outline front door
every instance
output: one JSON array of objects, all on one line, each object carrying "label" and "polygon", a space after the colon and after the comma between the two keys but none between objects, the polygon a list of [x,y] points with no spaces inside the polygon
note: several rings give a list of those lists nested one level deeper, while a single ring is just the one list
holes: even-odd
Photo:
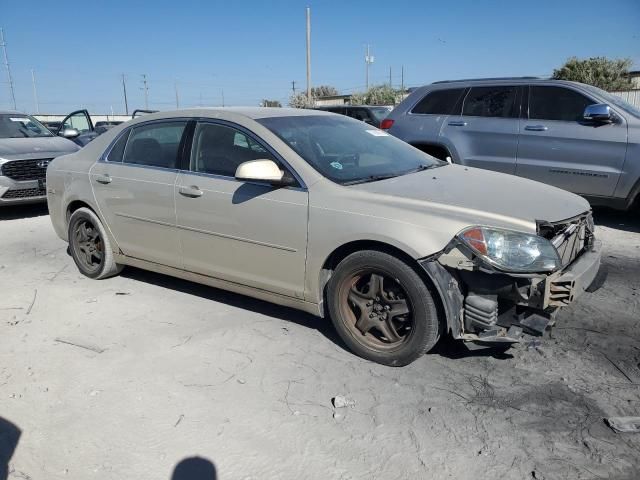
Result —
[{"label": "front door", "polygon": [[247,131],[233,125],[213,122],[197,123],[194,134],[190,158],[190,171],[180,173],[175,186],[177,222],[185,270],[293,297],[303,298],[307,238],[308,192],[300,186],[275,188],[270,185],[238,181],[234,177],[237,166],[246,161],[257,159],[270,159],[284,167],[270,150]]},{"label": "front door", "polygon": [[462,109],[462,115],[452,115],[447,118],[440,133],[455,147],[456,157],[454,161],[461,164],[505,173],[514,174],[518,144],[521,86],[481,86],[471,88],[464,99]]},{"label": "front door", "polygon": [[614,123],[606,124],[583,120],[583,114],[587,105],[598,103],[577,90],[562,86],[537,86],[531,85],[529,97],[529,113],[521,118],[521,133],[517,164],[517,175],[556,186],[580,194],[596,196],[612,196],[625,160],[627,144],[627,127],[625,121],[620,116]]},{"label": "front door", "polygon": [[70,129],[77,129],[80,135],[71,139],[82,147],[98,136],[98,132],[95,132],[94,126],[87,110],[79,110],[71,113],[64,118],[56,134],[62,136],[65,130]]},{"label": "front door", "polygon": [[98,205],[121,250],[128,256],[174,267],[182,267],[176,228],[174,190],[177,174],[176,167],[180,150],[181,141],[187,121],[159,121],[145,124],[127,130],[118,139],[107,156],[96,163],[90,171],[91,182]]}]

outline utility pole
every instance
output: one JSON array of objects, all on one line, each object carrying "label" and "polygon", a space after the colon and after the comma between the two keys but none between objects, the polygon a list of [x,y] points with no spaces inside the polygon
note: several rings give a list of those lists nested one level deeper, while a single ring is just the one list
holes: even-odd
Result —
[{"label": "utility pole", "polygon": [[311,83],[311,18],[310,7],[306,7],[306,65],[307,87],[307,98],[309,103],[312,104]]},{"label": "utility pole", "polygon": [[125,76],[126,75],[122,74],[122,81],[123,93],[124,97],[125,111],[126,115],[128,115],[128,105],[126,87],[125,80]]},{"label": "utility pole", "polygon": [[149,110],[148,109],[148,87],[147,78],[146,74],[142,74],[142,78],[144,94],[145,98],[145,109]]},{"label": "utility pole", "polygon": [[222,105],[222,107],[225,107],[225,103],[224,90],[225,89],[221,88]]},{"label": "utility pole", "polygon": [[296,90],[295,83],[297,82],[293,81],[291,82],[292,84],[292,86],[293,96],[297,95],[296,94]]},{"label": "utility pole", "polygon": [[370,64],[374,63],[374,56],[370,56],[370,46],[368,43],[366,46],[365,65],[366,63],[366,90],[370,89],[369,88],[369,70]]},{"label": "utility pole", "polygon": [[404,67],[402,64],[401,69],[401,92],[405,93],[404,92]]},{"label": "utility pole", "polygon": [[37,94],[35,78],[34,70],[32,68],[31,70],[32,81],[33,87],[34,103],[35,105],[36,113],[39,114],[39,104]]},{"label": "utility pole", "polygon": [[6,49],[6,44],[4,38],[4,30],[0,27],[0,44],[3,48],[4,61],[7,72],[8,82],[10,90],[13,105],[13,109],[16,110],[16,102],[15,98],[14,87],[12,78]]},{"label": "utility pole", "polygon": [[389,70],[389,85],[392,89],[392,68],[390,65]]},{"label": "utility pole", "polygon": [[179,109],[179,98],[177,80],[175,83],[174,81],[175,96],[176,104],[176,108]]}]

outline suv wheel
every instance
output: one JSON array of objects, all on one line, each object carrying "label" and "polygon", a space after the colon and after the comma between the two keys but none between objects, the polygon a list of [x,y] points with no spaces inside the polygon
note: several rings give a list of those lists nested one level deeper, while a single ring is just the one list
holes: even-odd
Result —
[{"label": "suv wheel", "polygon": [[87,208],[78,208],[71,216],[69,221],[68,234],[70,253],[81,273],[88,277],[95,279],[103,279],[120,273],[123,267],[115,263],[111,246],[108,237],[102,224],[94,212]]},{"label": "suv wheel", "polygon": [[376,251],[361,251],[350,255],[339,264],[329,281],[327,294],[328,306],[332,321],[339,335],[354,353],[368,360],[391,366],[402,366],[410,363],[432,348],[438,342],[441,327],[432,293],[419,275],[407,264],[394,256]]}]

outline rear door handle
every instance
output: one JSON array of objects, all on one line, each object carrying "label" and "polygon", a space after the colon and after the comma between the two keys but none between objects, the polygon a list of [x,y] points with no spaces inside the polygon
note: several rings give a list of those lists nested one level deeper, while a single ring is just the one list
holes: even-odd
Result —
[{"label": "rear door handle", "polygon": [[107,174],[102,174],[104,175],[97,175],[95,179],[98,183],[104,184],[108,184],[112,182],[112,178]]},{"label": "rear door handle", "polygon": [[451,121],[447,123],[449,124],[447,125],[452,126],[466,126],[467,124],[467,122],[461,121]]},{"label": "rear door handle", "polygon": [[546,126],[542,125],[528,125],[524,127],[525,130],[532,131],[547,131],[548,129]]},{"label": "rear door handle", "polygon": [[204,192],[201,190],[196,186],[190,186],[188,187],[182,186],[180,187],[179,188],[179,193],[184,196],[186,197],[193,198],[197,198],[202,196]]}]

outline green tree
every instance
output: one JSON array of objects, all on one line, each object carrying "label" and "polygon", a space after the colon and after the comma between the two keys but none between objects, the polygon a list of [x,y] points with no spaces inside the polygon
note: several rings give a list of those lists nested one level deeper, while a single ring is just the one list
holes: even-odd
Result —
[{"label": "green tree", "polygon": [[572,57],[567,60],[563,66],[558,69],[554,70],[552,78],[562,80],[566,80],[579,82],[595,86],[608,91],[624,90],[628,90],[632,88],[632,84],[628,76],[629,70],[632,65],[632,60],[627,58],[617,59],[609,59],[605,57],[594,57],[586,59],[579,59],[576,57]]},{"label": "green tree", "polygon": [[311,92],[313,97],[316,98],[339,95],[338,91],[335,87],[327,85],[322,85],[317,87],[312,87]]},{"label": "green tree", "polygon": [[289,106],[295,108],[308,108],[313,107],[313,99],[310,101],[307,96],[306,92],[301,92],[294,95],[291,95],[289,99]]},{"label": "green tree", "polygon": [[394,105],[400,101],[401,92],[391,87],[387,84],[371,87],[365,92],[360,92],[354,93],[351,97],[351,104],[356,105]]},{"label": "green tree", "polygon": [[282,107],[282,106],[281,102],[277,100],[273,100],[263,99],[260,106],[263,107]]}]

